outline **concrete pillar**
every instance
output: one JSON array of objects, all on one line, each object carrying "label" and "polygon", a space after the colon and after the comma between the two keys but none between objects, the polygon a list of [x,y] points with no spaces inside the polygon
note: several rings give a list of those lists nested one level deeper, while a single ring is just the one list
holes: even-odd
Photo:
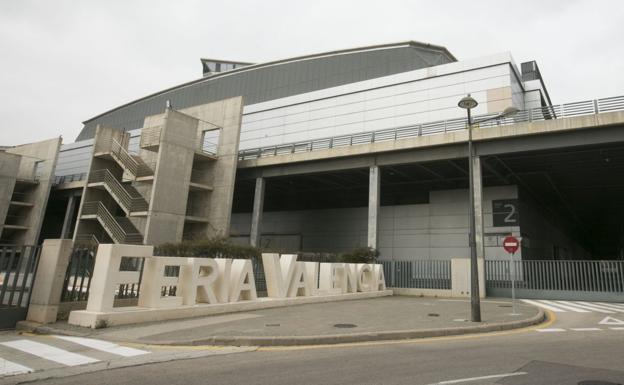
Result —
[{"label": "concrete pillar", "polygon": [[260,243],[261,231],[261,225],[263,208],[265,191],[265,179],[261,177],[256,178],[254,200],[252,218],[251,228],[250,235],[250,246],[258,247]]},{"label": "concrete pillar", "polygon": [[56,321],[59,304],[66,272],[69,263],[73,248],[73,241],[66,239],[46,239],[43,244],[37,268],[37,274],[33,283],[29,307],[26,320],[41,323],[52,323]]},{"label": "concrete pillar", "polygon": [[478,156],[473,156],[473,175],[474,197],[475,225],[475,237],[477,253],[477,258],[481,259],[485,259],[484,238],[483,202],[483,194],[482,175],[481,158]]},{"label": "concrete pillar", "polygon": [[370,167],[369,176],[369,193],[368,216],[368,237],[367,246],[376,249],[378,248],[378,229],[379,217],[380,195],[380,173],[379,166],[375,165]]},{"label": "concrete pillar", "polygon": [[[463,297],[470,298],[471,282],[471,274],[470,259],[466,258],[455,258],[451,260],[451,297]],[[485,279],[484,260],[478,259],[479,290],[480,298],[485,298],[486,291],[485,290]]]},{"label": "concrete pillar", "polygon": [[65,214],[60,237],[62,239],[68,239],[69,231],[73,216],[75,209],[75,200],[76,196],[72,194],[69,198],[68,203]]}]

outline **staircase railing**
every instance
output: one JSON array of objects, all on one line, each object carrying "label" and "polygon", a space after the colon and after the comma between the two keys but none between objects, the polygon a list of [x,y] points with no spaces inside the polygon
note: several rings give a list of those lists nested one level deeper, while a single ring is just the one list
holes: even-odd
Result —
[{"label": "staircase railing", "polygon": [[134,156],[127,151],[127,149],[116,140],[112,138],[111,149],[111,153],[120,163],[120,164],[136,177],[141,177],[153,175],[153,170],[143,162],[142,162],[138,156]]},{"label": "staircase railing", "polygon": [[113,240],[118,243],[142,243],[142,235],[137,232],[128,232],[108,210],[100,201],[93,201],[91,202],[84,202],[82,210],[82,215],[95,215],[102,225],[107,231]]},{"label": "staircase railing", "polygon": [[106,169],[92,171],[89,176],[89,183],[103,183],[124,209],[128,213],[148,210],[148,204],[146,200],[140,197],[130,195],[128,191],[110,171]]}]

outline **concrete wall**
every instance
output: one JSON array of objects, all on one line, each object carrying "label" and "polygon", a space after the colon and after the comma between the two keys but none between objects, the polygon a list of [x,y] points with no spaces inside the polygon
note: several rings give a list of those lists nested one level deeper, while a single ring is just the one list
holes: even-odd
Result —
[{"label": "concrete wall", "polygon": [[29,210],[25,219],[25,225],[29,228],[22,232],[18,233],[12,238],[12,242],[19,244],[37,244],[41,227],[52,185],[54,181],[56,165],[62,139],[60,137],[43,141],[26,144],[7,149],[6,153],[12,153],[21,156],[17,179],[34,180],[36,177],[38,184],[28,189],[27,197],[27,201],[34,204]]},{"label": "concrete wall", "polygon": [[[468,190],[443,190],[430,192],[429,204],[386,206],[380,207],[379,230],[379,248],[382,258],[421,259],[469,258],[468,237]],[[368,208],[358,208],[280,212],[264,212],[262,220],[261,230],[265,239],[275,238],[276,242],[286,245],[283,238],[301,236],[302,251],[317,252],[339,252],[366,246]],[[516,186],[484,187],[484,228],[486,236],[495,240],[486,241],[486,259],[499,259],[507,256],[498,244],[496,238],[512,233],[519,235],[519,227],[493,227],[492,210],[492,199],[517,198]],[[251,213],[233,214],[231,233],[235,237],[248,235],[250,230]]]},{"label": "concrete wall", "polygon": [[2,230],[6,217],[13,192],[19,167],[21,157],[17,155],[4,152],[0,152],[0,238],[2,235]]},{"label": "concrete wall", "polygon": [[236,97],[221,101],[185,109],[180,111],[196,117],[201,121],[208,122],[221,128],[218,140],[217,153],[217,161],[210,163],[208,170],[204,170],[208,178],[205,182],[212,186],[210,195],[207,215],[208,223],[205,236],[210,237],[229,234],[235,179],[236,175],[243,108],[243,97]]},{"label": "concrete wall", "polygon": [[[158,156],[151,193],[149,211],[145,231],[145,244],[157,244],[180,241],[184,230],[187,202],[194,156],[197,145],[196,141],[198,125],[198,120],[190,116],[168,109],[162,119],[162,128]],[[151,118],[152,123],[156,118]]]}]

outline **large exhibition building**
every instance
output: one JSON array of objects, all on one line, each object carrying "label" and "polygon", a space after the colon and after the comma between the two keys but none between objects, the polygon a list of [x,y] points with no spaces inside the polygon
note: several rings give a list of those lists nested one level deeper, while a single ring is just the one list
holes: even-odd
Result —
[{"label": "large exhibition building", "polygon": [[35,244],[46,238],[72,238],[79,242],[151,244],[228,235],[235,242],[283,252],[340,252],[367,246],[379,250],[382,259],[446,259],[469,256],[468,136],[466,110],[458,107],[459,100],[468,94],[479,104],[473,108],[475,231],[480,258],[502,259],[501,241],[509,233],[522,238],[521,259],[621,259],[624,235],[622,185],[606,175],[624,176],[624,136],[622,132],[624,98],[617,97],[553,106],[536,61],[516,64],[509,52],[460,61],[444,47],[410,41],[321,53],[258,64],[202,59],[202,78],[135,100],[86,120],[74,143],[60,143],[59,138],[0,150],[2,187],[0,193],[1,242]]}]

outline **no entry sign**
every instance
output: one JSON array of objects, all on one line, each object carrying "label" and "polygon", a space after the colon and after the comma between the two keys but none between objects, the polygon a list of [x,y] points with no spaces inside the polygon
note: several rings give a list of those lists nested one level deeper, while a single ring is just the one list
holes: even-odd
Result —
[{"label": "no entry sign", "polygon": [[504,250],[511,254],[513,254],[519,249],[520,243],[518,239],[512,236],[508,236],[504,239],[503,244]]}]

